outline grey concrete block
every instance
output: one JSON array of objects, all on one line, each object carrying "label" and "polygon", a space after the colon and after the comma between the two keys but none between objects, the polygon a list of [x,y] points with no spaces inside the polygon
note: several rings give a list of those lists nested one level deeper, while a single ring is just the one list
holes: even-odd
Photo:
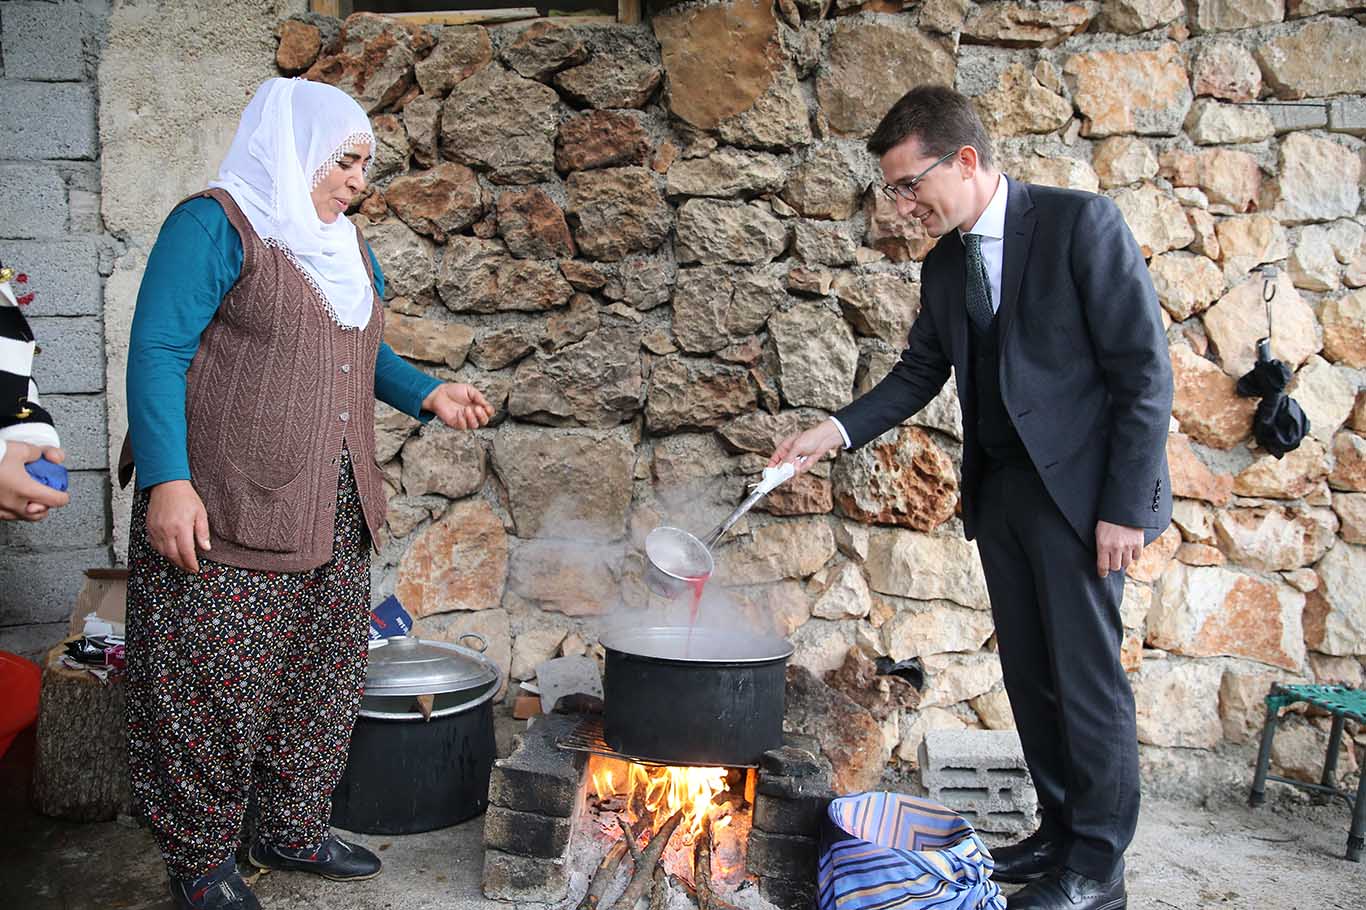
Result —
[{"label": "grey concrete block", "polygon": [[23,239],[57,237],[65,234],[68,228],[69,217],[66,185],[58,171],[49,165],[21,163],[0,164],[0,199],[5,199],[5,217],[0,223],[0,232],[9,237]]},{"label": "grey concrete block", "polygon": [[772,833],[789,834],[813,837],[818,836],[820,823],[834,796],[803,797],[786,799],[761,793],[755,797],[753,823],[756,828]]},{"label": "grey concrete block", "polygon": [[519,738],[516,748],[507,758],[496,761],[490,778],[489,801],[494,806],[568,819],[574,812],[580,799],[580,783],[586,759],[583,753],[561,750],[555,743],[572,730],[578,719],[566,716],[549,715],[538,718]]},{"label": "grey concrete block", "polygon": [[102,320],[97,317],[37,317],[29,320],[40,350],[34,362],[34,377],[41,394],[88,393],[104,391],[105,385],[105,353]]},{"label": "grey concrete block", "polygon": [[1366,136],[1366,97],[1357,96],[1336,98],[1330,101],[1328,111],[1329,129],[1335,132],[1342,132],[1357,136]]},{"label": "grey concrete block", "polygon": [[1033,830],[1037,802],[1017,734],[1011,731],[964,730],[960,731],[931,731],[922,743],[919,754],[921,777],[929,798],[960,814],[977,829],[1000,834],[1014,834]]},{"label": "grey concrete block", "polygon": [[65,622],[26,624],[11,626],[0,626],[0,651],[7,651],[30,660],[41,665],[43,657],[67,635],[69,624]]},{"label": "grey concrete block", "polygon": [[36,623],[62,622],[68,620],[78,594],[84,583],[83,570],[94,567],[109,568],[112,564],[112,554],[108,546],[77,550],[56,550],[33,552],[0,549],[0,626]]},{"label": "grey concrete block", "polygon": [[799,881],[814,877],[818,855],[818,843],[815,838],[776,834],[752,828],[746,861],[747,870],[760,876]]},{"label": "grey concrete block", "polygon": [[816,906],[816,888],[814,871],[811,877],[797,880],[764,876],[759,879],[760,894],[770,903],[784,910],[810,910]]},{"label": "grey concrete block", "polygon": [[568,818],[547,816],[536,813],[513,810],[498,806],[489,806],[484,821],[484,840],[487,847],[518,855],[551,858],[563,856],[568,846],[572,827],[572,819]]},{"label": "grey concrete block", "polygon": [[484,854],[482,889],[485,896],[493,899],[513,901],[532,901],[550,904],[560,902],[567,894],[569,878],[569,869],[563,859],[549,859],[520,856],[489,849]]},{"label": "grey concrete block", "polygon": [[92,160],[98,157],[98,137],[96,125],[96,102],[93,84],[29,82],[4,78],[0,83],[0,98],[4,98],[6,110],[23,114],[7,118],[4,130],[0,130],[0,159],[29,160],[57,159]]},{"label": "grey concrete block", "polygon": [[1271,120],[1277,134],[1299,130],[1326,128],[1328,123],[1327,109],[1323,102],[1303,101],[1305,102],[1279,102],[1257,105],[1257,109],[1266,113]]},{"label": "grey concrete block", "polygon": [[108,442],[105,400],[102,395],[42,395],[42,404],[52,415],[67,457],[65,465],[69,470],[83,470],[104,471],[108,469]]},{"label": "grey concrete block", "polygon": [[[106,545],[110,537],[109,494],[109,476],[105,471],[72,471],[69,476],[70,502],[64,507],[50,511],[47,517],[38,522],[16,521],[0,521],[0,548],[44,552],[91,548]],[[88,566],[76,566],[74,570],[78,572]]]},{"label": "grey concrete block", "polygon": [[28,288],[36,295],[26,312],[30,318],[48,316],[99,316],[103,313],[102,284],[99,268],[99,242],[93,238],[75,238],[57,241],[34,241],[0,240],[0,260],[29,276]]},{"label": "grey concrete block", "polygon": [[5,72],[10,78],[57,82],[81,80],[86,74],[82,44],[92,25],[84,6],[74,3],[16,2],[6,4],[0,15],[0,44],[4,49]]}]

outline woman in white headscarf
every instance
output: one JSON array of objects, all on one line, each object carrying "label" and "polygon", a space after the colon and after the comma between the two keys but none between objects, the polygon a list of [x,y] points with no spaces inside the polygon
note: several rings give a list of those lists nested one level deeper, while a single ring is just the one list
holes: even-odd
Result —
[{"label": "woman in white headscarf", "polygon": [[493,411],[477,389],[432,379],[403,361],[382,342],[383,273],[345,211],[362,190],[374,140],[365,112],[340,89],[308,81],[272,79],[262,85],[246,109],[216,181],[172,210],[148,259],[132,328],[127,376],[129,429],[120,476],[137,478],[129,551],[127,715],[132,789],[167,863],[177,908],[255,908],[260,906],[236,870],[234,855],[249,787],[254,783],[262,813],[249,856],[261,868],[311,871],[337,881],[372,877],[381,866],[374,854],[329,832],[330,797],[344,766],[365,673],[371,550],[384,518],[386,493],[373,454],[375,397],[413,416],[468,430],[486,424]]}]

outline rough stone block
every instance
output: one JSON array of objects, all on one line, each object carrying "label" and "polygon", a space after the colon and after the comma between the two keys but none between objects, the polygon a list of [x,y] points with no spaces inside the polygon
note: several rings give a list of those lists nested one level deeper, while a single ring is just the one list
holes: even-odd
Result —
[{"label": "rough stone block", "polygon": [[1347,133],[1357,136],[1366,136],[1366,98],[1360,96],[1335,98],[1329,101],[1328,110],[1328,127],[1331,131]]},{"label": "rough stone block", "polygon": [[4,49],[5,74],[10,78],[54,82],[79,80],[86,76],[82,45],[90,25],[83,5],[75,3],[19,2],[7,4],[0,19],[0,42]]},{"label": "rough stone block", "polygon": [[749,871],[761,876],[798,881],[814,879],[818,854],[818,841],[814,838],[771,833],[753,828],[750,836],[746,863]]},{"label": "rough stone block", "polygon": [[42,394],[101,392],[105,386],[105,354],[102,321],[96,317],[36,317],[29,320],[40,350],[34,362],[34,378]]},{"label": "rough stone block", "polygon": [[29,278],[28,289],[36,295],[26,311],[29,318],[49,316],[99,316],[103,313],[98,242],[90,237],[57,241],[0,240],[0,260],[27,274]]},{"label": "rough stone block", "polygon": [[759,882],[761,895],[771,903],[785,910],[809,910],[815,906],[816,890],[814,871],[810,878],[796,880],[762,876]]},{"label": "rough stone block", "polygon": [[1277,134],[1301,130],[1326,128],[1328,124],[1328,114],[1325,106],[1322,102],[1307,101],[1303,102],[1270,103],[1257,107],[1266,113],[1270,118]]},{"label": "rough stone block", "polygon": [[54,168],[43,164],[0,164],[0,199],[5,199],[5,216],[0,225],[0,233],[12,238],[40,238],[60,236],[68,229],[68,207],[66,186],[61,176]]},{"label": "rough stone block", "polygon": [[75,83],[27,82],[13,79],[0,79],[0,98],[4,98],[6,111],[22,112],[22,116],[10,116],[0,134],[0,159],[29,160],[55,159],[74,160],[94,160],[98,155],[98,138],[96,124],[96,101],[93,83]]},{"label": "rough stone block", "polygon": [[498,806],[490,806],[485,817],[484,828],[484,840],[486,847],[526,856],[553,858],[562,856],[567,848],[572,828],[572,820],[568,818],[547,816],[535,813],[518,811]]},{"label": "rough stone block", "polygon": [[496,761],[490,778],[489,801],[494,806],[562,818],[572,817],[579,799],[580,784],[585,758],[583,754],[560,749],[556,744],[557,740],[571,731],[578,719],[565,716],[548,715],[539,718],[521,735],[513,753],[506,758]]},{"label": "rough stone block", "polygon": [[76,550],[45,550],[34,552],[0,549],[0,626],[67,621],[84,581],[83,570],[94,567],[107,568],[112,565],[112,553],[107,546]]},{"label": "rough stone block", "polygon": [[42,395],[42,404],[52,415],[67,457],[65,464],[68,470],[88,470],[103,471],[108,469],[108,459],[106,411],[104,397],[96,395]]},{"label": "rough stone block", "polygon": [[[73,471],[69,476],[70,504],[50,512],[46,518],[39,522],[11,521],[0,522],[0,548],[35,551],[54,552],[59,550],[96,547],[107,543],[109,536],[109,479],[106,471]],[[76,566],[70,570],[78,573],[86,566]]]},{"label": "rough stone block", "polygon": [[568,887],[569,871],[563,859],[547,859],[514,855],[488,848],[485,852],[482,888],[485,896],[492,899],[542,902],[548,904],[557,903],[565,897]]},{"label": "rough stone block", "polygon": [[814,837],[818,834],[820,821],[827,811],[833,796],[807,796],[794,799],[785,799],[761,793],[755,799],[753,821],[756,828],[772,833],[787,834]]}]

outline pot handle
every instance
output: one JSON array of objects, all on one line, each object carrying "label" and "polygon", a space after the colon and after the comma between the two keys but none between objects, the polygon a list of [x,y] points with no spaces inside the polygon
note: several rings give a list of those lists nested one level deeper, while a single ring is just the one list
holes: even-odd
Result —
[{"label": "pot handle", "polygon": [[458,641],[463,643],[466,638],[471,638],[477,641],[478,645],[475,649],[480,653],[484,653],[487,649],[488,645],[487,639],[479,633],[471,632],[466,632],[459,636]]}]

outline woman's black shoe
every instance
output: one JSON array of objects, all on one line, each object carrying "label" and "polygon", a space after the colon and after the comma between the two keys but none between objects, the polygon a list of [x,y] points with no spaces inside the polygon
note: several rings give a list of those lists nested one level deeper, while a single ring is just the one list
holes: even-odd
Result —
[{"label": "woman's black shoe", "polygon": [[995,867],[992,873],[992,880],[1009,883],[1023,883],[1035,881],[1061,868],[1063,859],[1063,845],[1061,841],[1046,836],[1040,832],[1035,833],[1015,844],[992,849],[991,854]]},{"label": "woman's black shoe", "polygon": [[173,880],[170,887],[176,910],[261,910],[261,905],[239,874],[233,870],[222,878],[207,884],[202,883],[202,879],[189,881]]},{"label": "woman's black shoe", "polygon": [[302,871],[317,874],[334,881],[354,881],[372,878],[380,873],[382,863],[378,857],[363,846],[346,842],[334,834],[329,834],[318,848],[291,849],[275,847],[258,839],[252,843],[248,854],[251,862],[264,871]]}]

